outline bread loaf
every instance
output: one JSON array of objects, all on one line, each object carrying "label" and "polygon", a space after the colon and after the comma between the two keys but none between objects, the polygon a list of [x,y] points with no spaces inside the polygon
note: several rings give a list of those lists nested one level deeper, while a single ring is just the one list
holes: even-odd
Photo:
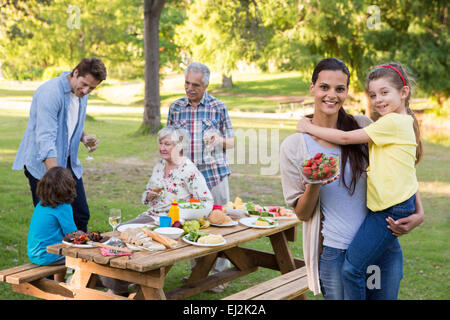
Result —
[{"label": "bread loaf", "polygon": [[216,224],[222,224],[225,222],[226,216],[221,210],[214,209],[210,214],[208,219],[211,223]]}]

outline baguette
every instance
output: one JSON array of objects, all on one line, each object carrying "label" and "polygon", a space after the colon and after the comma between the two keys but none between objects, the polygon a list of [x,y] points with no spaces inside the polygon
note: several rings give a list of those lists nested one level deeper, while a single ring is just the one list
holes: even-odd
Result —
[{"label": "baguette", "polygon": [[162,244],[168,248],[174,248],[178,243],[178,242],[168,237],[157,233],[148,229],[140,229],[144,232],[150,237],[154,240]]}]

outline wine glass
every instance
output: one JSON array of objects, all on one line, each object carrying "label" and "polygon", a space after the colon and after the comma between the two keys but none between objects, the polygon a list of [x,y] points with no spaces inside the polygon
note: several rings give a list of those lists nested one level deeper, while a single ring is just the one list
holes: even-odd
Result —
[{"label": "wine glass", "polygon": [[216,147],[212,145],[212,138],[215,134],[217,138],[218,130],[212,127],[208,127],[203,133],[203,138],[204,154],[203,159],[205,163],[210,163],[214,162],[214,158],[213,153]]},{"label": "wine glass", "polygon": [[116,227],[116,226],[120,224],[121,220],[121,209],[110,209],[109,216],[109,223],[113,229],[114,232]]},{"label": "wine glass", "polygon": [[[86,146],[88,150],[88,153],[91,149],[91,147],[93,147],[95,145],[96,137],[97,136],[93,135],[89,137],[88,137],[86,141]],[[94,160],[90,152],[87,157],[86,160]]]}]

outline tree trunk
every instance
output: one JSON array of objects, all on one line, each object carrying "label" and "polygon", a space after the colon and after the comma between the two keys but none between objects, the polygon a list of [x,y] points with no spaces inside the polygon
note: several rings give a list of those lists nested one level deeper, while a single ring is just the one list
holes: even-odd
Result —
[{"label": "tree trunk", "polygon": [[160,69],[159,52],[159,22],[161,13],[165,3],[165,0],[144,0],[144,40],[145,62],[145,88],[144,109],[143,122],[140,129],[140,132],[146,134],[156,134],[161,127],[160,100],[159,73]]},{"label": "tree trunk", "polygon": [[220,88],[232,88],[233,86],[232,80],[232,76],[231,74],[228,78],[228,76],[224,74],[222,76],[222,83]]}]

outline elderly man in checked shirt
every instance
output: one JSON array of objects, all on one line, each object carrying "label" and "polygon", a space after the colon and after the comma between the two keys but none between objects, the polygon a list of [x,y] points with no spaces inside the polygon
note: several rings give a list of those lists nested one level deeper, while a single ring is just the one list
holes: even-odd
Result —
[{"label": "elderly man in checked shirt", "polygon": [[[207,89],[209,82],[210,72],[207,66],[197,62],[189,64],[185,72],[185,88],[186,96],[174,102],[170,105],[167,122],[167,126],[172,126],[178,129],[186,129],[190,140],[188,150],[183,150],[185,156],[191,159],[203,175],[214,199],[214,204],[224,205],[230,200],[228,180],[228,176],[231,172],[226,157],[226,149],[234,147],[234,133],[227,109],[224,103],[218,99],[208,94]],[[218,272],[224,270],[231,265],[227,259],[219,258],[212,272]],[[225,286],[219,286],[212,291],[221,292]]]}]

